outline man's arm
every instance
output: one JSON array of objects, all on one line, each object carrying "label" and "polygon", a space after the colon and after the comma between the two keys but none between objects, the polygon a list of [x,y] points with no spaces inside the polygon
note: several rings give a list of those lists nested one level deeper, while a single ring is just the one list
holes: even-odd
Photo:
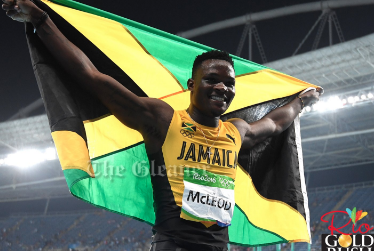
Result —
[{"label": "man's arm", "polygon": [[[166,103],[157,99],[145,98],[141,98],[134,94],[111,77],[101,73],[96,68],[84,53],[67,39],[59,30],[49,17],[36,30],[37,34],[54,57],[75,81],[101,100],[102,103],[123,123],[128,126],[141,132],[145,136],[155,134],[155,137],[162,137],[163,132],[160,132],[158,128],[163,128],[163,123],[167,127],[172,117],[173,109]],[[5,4],[1,7],[7,11],[7,15],[15,20],[23,22],[30,22],[35,26],[42,16],[43,12],[35,4],[28,0],[10,0],[3,0]]]},{"label": "man's arm", "polygon": [[[295,99],[286,105],[278,108],[272,111],[261,119],[253,123],[249,124],[241,119],[232,119],[227,121],[232,123],[236,126],[240,133],[242,137],[242,149],[249,149],[268,138],[279,134],[288,128],[300,112],[303,106],[302,102],[299,98],[295,98]],[[301,95],[299,95],[303,102],[305,106],[310,105],[318,101],[320,95],[321,89],[316,90],[318,91],[312,90],[307,92]]]}]

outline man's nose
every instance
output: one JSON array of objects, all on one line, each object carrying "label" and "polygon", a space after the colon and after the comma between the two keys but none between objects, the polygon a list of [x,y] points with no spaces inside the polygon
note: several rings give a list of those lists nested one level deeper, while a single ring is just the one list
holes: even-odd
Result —
[{"label": "man's nose", "polygon": [[227,87],[223,82],[220,82],[215,85],[215,89],[220,91],[222,92],[226,92],[228,88]]}]

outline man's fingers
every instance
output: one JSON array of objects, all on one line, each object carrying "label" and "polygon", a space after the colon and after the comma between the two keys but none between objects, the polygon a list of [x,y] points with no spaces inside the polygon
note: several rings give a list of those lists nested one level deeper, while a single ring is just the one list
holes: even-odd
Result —
[{"label": "man's fingers", "polygon": [[18,13],[16,10],[10,10],[6,12],[6,15],[12,18],[13,20],[13,16]]},{"label": "man's fingers", "polygon": [[3,10],[18,10],[16,11],[20,10],[19,6],[17,5],[16,5],[3,4],[2,7]]},{"label": "man's fingers", "polygon": [[13,10],[14,7],[7,4],[2,4],[2,9],[8,11],[9,10]]},{"label": "man's fingers", "polygon": [[6,4],[11,5],[15,5],[16,1],[12,0],[1,0]]}]

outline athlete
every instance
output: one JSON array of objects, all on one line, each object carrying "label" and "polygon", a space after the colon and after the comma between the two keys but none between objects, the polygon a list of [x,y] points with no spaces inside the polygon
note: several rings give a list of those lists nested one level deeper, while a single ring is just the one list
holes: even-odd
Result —
[{"label": "athlete", "polygon": [[158,99],[138,97],[111,77],[99,72],[83,52],[68,40],[58,29],[46,13],[29,0],[4,0],[2,7],[13,20],[33,23],[37,34],[54,57],[75,80],[99,99],[123,124],[140,132],[143,136],[147,153],[150,161],[156,169],[151,177],[154,190],[156,220],[151,250],[227,250],[228,234],[227,227],[231,221],[234,205],[233,182],[235,178],[238,152],[241,148],[248,149],[267,138],[277,135],[289,127],[304,106],[318,102],[322,89],[312,90],[300,95],[288,104],[271,112],[259,121],[249,124],[241,119],[232,119],[223,123],[219,117],[228,109],[235,95],[235,74],[233,61],[227,53],[219,51],[211,51],[198,56],[193,65],[192,76],[187,82],[190,93],[190,106],[184,111],[175,111],[166,103]]}]

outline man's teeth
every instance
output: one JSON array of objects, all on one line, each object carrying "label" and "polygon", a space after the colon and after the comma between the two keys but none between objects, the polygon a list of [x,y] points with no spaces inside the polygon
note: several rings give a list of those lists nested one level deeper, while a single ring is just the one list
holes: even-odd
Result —
[{"label": "man's teeth", "polygon": [[216,96],[211,96],[211,99],[219,101],[224,101],[224,98]]}]

